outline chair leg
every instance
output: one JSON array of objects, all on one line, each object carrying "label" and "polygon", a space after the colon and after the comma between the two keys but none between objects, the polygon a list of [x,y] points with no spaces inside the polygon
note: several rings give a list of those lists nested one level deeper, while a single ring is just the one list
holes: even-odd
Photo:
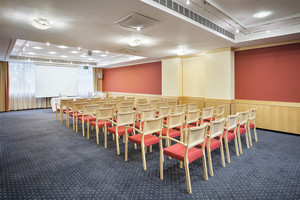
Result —
[{"label": "chair leg", "polygon": [[152,152],[152,145],[150,145],[149,150],[149,152]]},{"label": "chair leg", "polygon": [[129,160],[128,159],[128,134],[127,134],[123,135],[123,139],[125,135],[125,161]]},{"label": "chair leg", "polygon": [[85,132],[84,121],[82,121],[82,132],[83,136],[85,136]]},{"label": "chair leg", "polygon": [[89,119],[87,122],[87,137],[88,141],[90,138],[89,129],[90,125],[89,124]]},{"label": "chair leg", "polygon": [[225,167],[225,163],[224,152],[223,144],[221,142],[220,151],[222,163],[222,166]]},{"label": "chair leg", "polygon": [[116,141],[117,151],[117,155],[120,155],[119,142],[119,137],[117,133],[116,134]]},{"label": "chair leg", "polygon": [[76,116],[76,134],[78,131],[78,118]]},{"label": "chair leg", "polygon": [[184,162],[180,161],[179,166],[179,168],[183,168],[183,163]]},{"label": "chair leg", "polygon": [[251,133],[250,127],[248,125],[248,130],[249,140],[250,146],[252,146],[252,142]]},{"label": "chair leg", "polygon": [[56,110],[56,121],[57,119],[57,108]]},{"label": "chair leg", "polygon": [[143,168],[146,172],[147,167],[146,169],[146,161],[145,154],[145,150],[147,147],[146,148],[143,144],[141,145],[142,155],[143,164]]},{"label": "chair leg", "polygon": [[231,163],[229,149],[228,144],[228,140],[226,139],[224,140],[225,146],[227,161],[227,163]]},{"label": "chair leg", "polygon": [[257,132],[256,131],[256,127],[254,125],[254,131],[255,141],[258,142]]},{"label": "chair leg", "polygon": [[163,164],[164,160],[163,149],[162,139],[159,140],[160,155],[160,180],[163,180]]},{"label": "chair leg", "polygon": [[211,157],[210,148],[207,148],[208,161],[209,167],[210,176],[214,177],[213,176],[213,170]]},{"label": "chair leg", "polygon": [[113,133],[112,136],[113,140],[115,140],[115,135]]},{"label": "chair leg", "polygon": [[123,135],[123,143],[125,143],[125,137],[127,136]]},{"label": "chair leg", "polygon": [[243,154],[241,142],[241,138],[239,132],[238,134],[238,138],[239,146],[240,154]]},{"label": "chair leg", "polygon": [[249,137],[247,129],[246,130],[245,135],[246,143],[248,150],[250,148],[249,143],[249,138],[248,140]]},{"label": "chair leg", "polygon": [[185,170],[187,185],[187,190],[190,195],[192,192],[190,179],[189,168],[188,164],[185,160],[184,164],[185,166]]},{"label": "chair leg", "polygon": [[145,147],[144,146],[145,152],[146,155],[147,153],[147,149],[149,148]]},{"label": "chair leg", "polygon": [[208,178],[207,168],[206,159],[205,150],[203,150],[203,155],[202,159],[203,167],[204,174],[204,178],[207,182]]},{"label": "chair leg", "polygon": [[107,129],[105,126],[104,133],[104,147],[107,148]]},{"label": "chair leg", "polygon": [[74,114],[73,116],[73,131],[75,131],[75,124],[74,121],[75,123],[74,118]]},{"label": "chair leg", "polygon": [[235,137],[234,140],[235,145],[236,155],[239,156],[239,151],[238,146],[237,137]]},{"label": "chair leg", "polygon": [[99,129],[97,125],[96,126],[96,134],[97,144],[99,144]]}]

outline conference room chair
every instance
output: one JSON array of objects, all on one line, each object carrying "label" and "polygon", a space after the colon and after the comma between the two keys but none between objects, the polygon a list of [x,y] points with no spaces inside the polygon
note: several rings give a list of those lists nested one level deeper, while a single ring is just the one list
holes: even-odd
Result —
[{"label": "conference room chair", "polygon": [[188,106],[188,111],[197,110],[198,108],[198,104],[196,103],[189,103]]},{"label": "conference room chair", "polygon": [[[204,123],[208,123],[212,121],[213,114],[214,108],[215,107],[210,107],[208,108],[204,108],[200,117],[200,120],[198,121],[198,125],[202,125]],[[196,126],[197,126],[197,123],[195,122],[193,123],[190,124]]]},{"label": "conference room chair", "polygon": [[60,113],[60,119],[62,125],[63,123],[63,116],[64,112],[66,115],[66,104],[68,101],[72,101],[74,100],[66,99],[61,99],[59,103],[57,104],[56,105],[56,120],[57,118],[57,111],[61,112]]},{"label": "conference room chair", "polygon": [[[186,118],[182,126],[182,129],[187,129],[192,127],[196,127],[193,125],[190,124],[192,123],[196,123],[196,126],[198,126],[198,121],[200,117],[200,109],[196,110],[187,111],[187,113]],[[181,129],[181,126],[177,126],[179,127],[175,127],[174,129],[179,130]]]},{"label": "conference room chair", "polygon": [[96,102],[96,101],[100,101],[103,100],[99,97],[94,97],[90,99]]},{"label": "conference room chair", "polygon": [[136,111],[136,118],[140,118],[142,110],[149,109],[150,108],[150,104],[137,104]]},{"label": "conference room chair", "polygon": [[[248,137],[249,139],[248,133],[246,128],[242,128],[247,126],[249,110],[248,111],[242,112],[239,113],[239,122],[237,132],[239,146],[240,152],[240,154],[243,154],[241,140],[241,135],[244,134],[245,134],[245,136],[247,148],[249,148],[249,144]],[[230,132],[232,132],[231,130]]]},{"label": "conference room chair", "polygon": [[110,103],[115,103],[117,108],[120,106],[121,106],[122,102],[122,101],[118,99],[118,100],[113,99],[113,100],[110,101]]},{"label": "conference room chair", "polygon": [[167,123],[167,119],[172,113],[172,108],[171,106],[167,106],[165,107],[160,107],[158,113],[156,113],[158,117],[162,117],[164,118],[164,122],[162,123],[166,124]]},{"label": "conference room chair", "polygon": [[74,106],[76,115],[75,117],[76,123],[76,134],[78,131],[78,122],[81,123],[81,120],[80,122],[79,117],[82,117],[83,107],[83,106],[89,104],[86,102],[79,102],[73,105],[76,105]]},{"label": "conference room chair", "polygon": [[177,105],[177,101],[175,100],[171,100],[173,101],[168,101],[166,102],[167,106],[171,106],[172,108],[172,112],[176,111],[175,110],[175,106]]},{"label": "conference room chair", "polygon": [[161,117],[159,118],[154,118],[150,119],[148,118],[143,121],[143,127],[142,129],[132,128],[139,133],[128,137],[128,134],[126,134],[125,149],[125,161],[129,160],[128,159],[128,141],[132,142],[137,145],[141,146],[142,157],[143,163],[143,169],[145,170],[147,169],[146,162],[146,157],[145,155],[146,149],[149,145],[150,147],[153,145],[159,143],[159,138],[151,134],[157,133],[157,131],[160,135],[162,128],[163,118]]},{"label": "conference room chair", "polygon": [[94,104],[90,105],[83,105],[82,113],[81,111],[82,116],[78,116],[78,121],[79,119],[82,123],[81,122],[82,130],[82,135],[85,136],[85,130],[84,123],[87,123],[87,139],[89,139],[89,129],[90,121],[94,121],[97,119],[94,116],[96,115],[98,107],[98,105]]},{"label": "conference room chair", "polygon": [[[176,139],[165,136],[159,136],[160,142],[159,140],[160,150],[160,179],[163,180],[163,171],[164,155],[166,155],[176,159],[180,161],[180,162],[184,162],[186,178],[187,186],[187,192],[191,194],[192,192],[190,176],[189,168],[189,164],[198,159],[202,157],[202,161],[204,174],[204,179],[208,181],[206,162],[205,150],[203,145],[201,149],[196,148],[194,147],[205,142],[207,135],[207,124],[204,125],[188,129],[184,141],[180,141]],[[177,143],[163,149],[162,139],[170,140]]]},{"label": "conference room chair", "polygon": [[115,97],[116,100],[120,100],[121,101],[125,100],[125,96],[119,96]]},{"label": "conference room chair", "polygon": [[[79,112],[81,110],[82,112],[83,106],[84,105],[88,104],[86,103],[88,102],[82,102],[74,101],[73,110],[73,111],[70,115],[72,118],[73,124],[73,128],[74,132],[76,127],[77,127],[76,125],[78,121],[78,120],[77,116],[78,117],[83,115]],[[76,123],[75,124],[75,120],[76,118]],[[77,130],[76,131],[77,133]]]},{"label": "conference room chair", "polygon": [[159,113],[159,111],[161,107],[165,107],[166,105],[166,103],[164,102],[159,102],[155,103],[156,112]]},{"label": "conference room chair", "polygon": [[121,113],[133,111],[133,106],[131,105],[127,106],[122,106],[118,107],[118,112],[122,112]]},{"label": "conference room chair", "polygon": [[[225,111],[225,105],[220,105],[222,106],[217,106],[217,107],[214,114],[213,115],[212,121],[213,120],[218,119],[222,119],[224,117]],[[209,119],[205,120],[208,121],[209,121]]]},{"label": "conference room chair", "polygon": [[124,137],[124,135],[133,133],[133,129],[128,127],[129,125],[134,124],[135,120],[135,111],[130,111],[132,112],[123,113],[119,113],[118,111],[117,117],[117,121],[115,122],[112,120],[107,119],[112,123],[113,126],[108,128],[107,130],[111,133],[116,136],[116,139],[117,155],[120,155],[119,141],[119,137],[122,136]]},{"label": "conference room chair", "polygon": [[123,102],[122,100],[121,106],[132,106],[133,108],[134,104],[134,101],[132,100],[124,100]]},{"label": "conference room chair", "polygon": [[150,104],[150,108],[155,108],[156,104],[157,103],[161,101],[158,99],[151,99]]},{"label": "conference room chair", "polygon": [[98,108],[103,108],[104,106],[105,103],[106,105],[106,101],[100,100],[102,101],[96,101],[93,103],[98,105]]},{"label": "conference room chair", "polygon": [[[67,127],[70,127],[70,117],[72,117],[71,113],[72,115],[74,111],[74,103],[75,105],[76,101],[67,101],[66,104],[66,123]],[[74,124],[74,121],[73,122]]]},{"label": "conference room chair", "polygon": [[225,118],[223,118],[218,120],[210,122],[210,129],[207,133],[207,137],[205,143],[203,143],[196,146],[202,149],[204,144],[205,144],[205,148],[207,151],[209,168],[210,176],[213,176],[213,168],[211,156],[211,151],[216,150],[214,149],[220,148],[220,152],[221,156],[222,166],[225,167],[224,151],[223,146],[222,139],[222,135],[224,130]]},{"label": "conference room chair", "polygon": [[112,125],[112,123],[108,120],[113,118],[113,111],[114,111],[113,107],[109,107],[107,108],[98,108],[97,112],[95,116],[96,120],[91,122],[90,123],[91,126],[95,127],[96,131],[96,134],[97,144],[99,144],[99,128],[105,129],[103,130],[104,136],[104,147],[107,148],[107,127],[113,126]]},{"label": "conference room chair", "polygon": [[128,97],[128,95],[125,99],[125,100],[134,101],[135,99],[135,97]]},{"label": "conference room chair", "polygon": [[[239,151],[238,146],[237,137],[238,119],[239,115],[238,113],[235,115],[228,115],[227,118],[224,128],[225,129],[222,136],[222,140],[224,141],[226,153],[227,161],[227,163],[231,163],[230,158],[230,156],[228,144],[230,141],[234,140],[235,145],[236,155],[239,156]],[[220,135],[215,138],[219,139]]]},{"label": "conference room chair", "polygon": [[[257,108],[252,108],[254,109],[250,109],[248,120],[248,122],[246,127],[249,135],[249,142],[251,147],[252,145],[251,131],[253,128],[254,132],[255,140],[257,142],[258,140],[257,135],[255,122],[256,118]],[[242,124],[241,127],[245,128],[244,124],[243,126]]]},{"label": "conference room chair", "polygon": [[186,104],[182,104],[184,105],[176,105],[174,111],[174,113],[183,113],[181,112],[185,113],[186,111]]}]

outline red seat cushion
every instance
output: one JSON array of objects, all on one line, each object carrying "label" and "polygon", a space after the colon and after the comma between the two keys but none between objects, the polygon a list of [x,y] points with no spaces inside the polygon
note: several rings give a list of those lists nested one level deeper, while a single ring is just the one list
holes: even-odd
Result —
[{"label": "red seat cushion", "polygon": [[[196,122],[192,122],[194,123],[190,123],[190,125],[196,126]],[[202,125],[201,124],[201,120],[198,121],[198,126]],[[203,121],[203,123],[211,123],[208,121]]]},{"label": "red seat cushion", "polygon": [[[177,144],[179,143],[175,144],[163,149],[163,153],[166,155],[170,156],[178,160],[183,161],[184,161],[185,151],[186,151],[186,147],[181,144]],[[198,149],[193,147],[188,150],[188,157],[189,163],[190,163],[201,157],[202,157],[203,153],[201,149]]]},{"label": "red seat cushion", "polygon": [[[188,124],[187,127],[188,129],[196,126]],[[173,129],[180,130],[180,126],[176,127]],[[182,129],[185,129],[186,124],[183,124]]]},{"label": "red seat cushion", "polygon": [[[203,121],[210,122],[211,120],[210,119],[206,119]],[[216,121],[215,120],[215,118],[212,118],[212,121]]]},{"label": "red seat cushion", "polygon": [[167,120],[163,120],[163,124],[167,125],[165,124],[167,124]]},{"label": "red seat cushion", "polygon": [[[118,135],[120,136],[125,135],[125,126],[119,126],[118,129]],[[115,134],[116,134],[116,126],[112,127],[111,127],[107,129],[108,131],[109,132]],[[129,134],[133,133],[133,129],[129,128],[127,128],[127,133]]]},{"label": "red seat cushion", "polygon": [[78,117],[83,115],[80,113],[76,113],[74,114],[75,113],[70,113],[70,116],[74,117],[72,116],[74,115],[75,118],[77,116]]},{"label": "red seat cushion", "polygon": [[[227,140],[230,141],[235,138],[235,134],[233,132],[229,132],[228,130],[227,136]],[[225,135],[226,131],[224,131],[222,137],[223,141],[225,139]],[[217,136],[216,139],[219,139],[219,136]]]},{"label": "red seat cushion", "polygon": [[[144,145],[147,146],[148,146],[159,143],[159,138],[150,134],[149,135],[145,135],[144,138]],[[135,134],[137,135],[130,136],[129,135],[128,140],[139,145],[141,145],[142,135],[144,134]]]},{"label": "red seat cushion", "polygon": [[113,118],[113,121],[116,122],[117,122],[117,118]]},{"label": "red seat cushion", "polygon": [[144,122],[141,123],[141,122],[135,122],[135,128],[140,129],[140,124],[141,124],[141,128],[143,129]]},{"label": "red seat cushion", "polygon": [[[98,120],[98,124],[97,122],[99,128],[103,128],[105,125],[104,120]],[[90,121],[90,125],[95,127],[96,125],[96,121],[92,121],[91,123]],[[112,126],[112,123],[108,121],[106,121],[106,126],[109,127],[107,126]]]},{"label": "red seat cushion", "polygon": [[[177,130],[171,129],[169,129],[169,137],[173,138],[178,137],[181,135],[181,132]],[[167,136],[167,128],[163,128],[162,131],[162,136]],[[159,136],[159,132],[158,132],[154,133],[154,134]]]},{"label": "red seat cushion", "polygon": [[[246,129],[241,127],[240,128],[240,135],[246,132]],[[235,131],[233,130],[228,131],[233,133]],[[237,128],[237,132],[238,134],[238,130]]]},{"label": "red seat cushion", "polygon": [[[251,129],[252,129],[256,126],[252,123],[249,124],[250,128]],[[245,128],[245,124],[244,124],[239,127]]]},{"label": "red seat cushion", "polygon": [[84,120],[84,122],[87,122],[88,117],[89,119],[89,121],[94,121],[97,119],[95,117],[91,116],[84,116],[84,118],[82,116],[78,116],[78,120],[82,120],[82,117]]},{"label": "red seat cushion", "polygon": [[133,107],[133,110],[136,110],[136,107]]},{"label": "red seat cushion", "polygon": [[[71,110],[69,110],[69,114],[73,113],[73,111]],[[66,114],[68,112],[65,110],[62,112]]]},{"label": "red seat cushion", "polygon": [[[63,111],[66,111],[66,108],[63,108]],[[60,111],[60,108],[57,108],[58,111]]]},{"label": "red seat cushion", "polygon": [[[210,151],[212,151],[220,147],[221,146],[221,142],[219,140],[211,139],[210,144]],[[207,146],[209,138],[206,138],[205,144],[205,148],[207,148]],[[197,147],[202,148],[202,144],[198,144],[200,145],[197,145]]]}]

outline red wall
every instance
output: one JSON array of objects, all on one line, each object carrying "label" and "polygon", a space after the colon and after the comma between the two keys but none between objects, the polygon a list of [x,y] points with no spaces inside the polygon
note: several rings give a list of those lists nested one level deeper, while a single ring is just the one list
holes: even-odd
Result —
[{"label": "red wall", "polygon": [[161,95],[162,86],[161,62],[152,62],[154,63],[149,63],[129,66],[109,69],[104,69],[103,78],[103,91],[110,92],[138,93],[145,94],[154,94]]},{"label": "red wall", "polygon": [[235,99],[260,100],[272,101],[293,102],[300,102],[300,43],[296,44],[293,44],[281,46],[264,48],[252,50],[248,50],[235,52]]}]

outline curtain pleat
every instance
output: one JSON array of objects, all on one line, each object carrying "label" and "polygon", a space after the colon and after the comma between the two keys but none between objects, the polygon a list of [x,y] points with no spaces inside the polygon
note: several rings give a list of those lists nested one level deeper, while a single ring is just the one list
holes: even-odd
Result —
[{"label": "curtain pleat", "polygon": [[0,112],[7,111],[9,111],[9,77],[8,62],[0,61]]}]

